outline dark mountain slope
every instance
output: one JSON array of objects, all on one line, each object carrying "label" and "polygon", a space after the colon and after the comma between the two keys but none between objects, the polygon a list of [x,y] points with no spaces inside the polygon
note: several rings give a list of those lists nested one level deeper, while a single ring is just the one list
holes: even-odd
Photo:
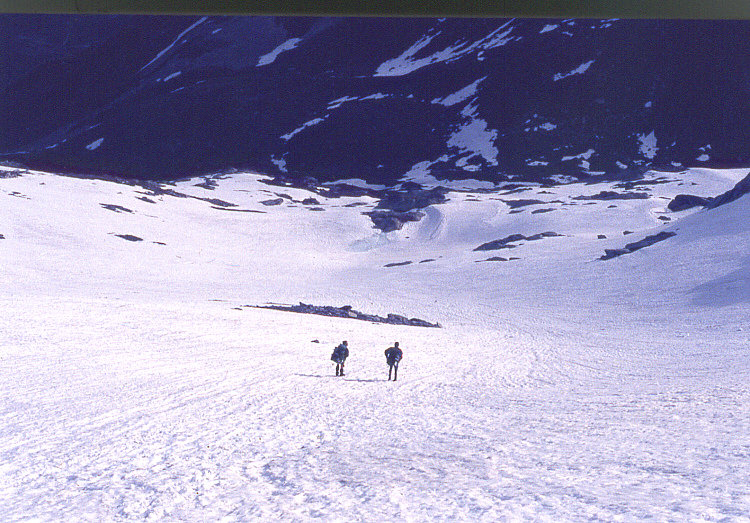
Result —
[{"label": "dark mountain slope", "polygon": [[[743,21],[646,21],[225,17],[77,17],[66,22],[76,35],[88,35],[92,26],[102,25],[112,29],[108,39],[78,36],[76,45],[51,53],[61,35],[27,27],[16,37],[35,44],[26,47],[26,64],[1,77],[0,111],[5,124],[0,130],[0,152],[6,158],[49,168],[157,179],[182,177],[235,167],[250,168],[295,179],[311,176],[324,180],[355,178],[392,185],[402,178],[430,174],[438,178],[550,180],[550,176],[627,178],[653,167],[676,169],[691,165],[737,166],[750,164],[750,24]],[[3,52],[3,62],[13,63],[19,52]]]}]

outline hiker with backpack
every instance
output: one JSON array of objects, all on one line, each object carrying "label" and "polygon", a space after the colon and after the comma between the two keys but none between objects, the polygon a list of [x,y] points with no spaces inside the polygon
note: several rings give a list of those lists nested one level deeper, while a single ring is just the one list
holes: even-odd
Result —
[{"label": "hiker with backpack", "polygon": [[336,367],[335,371],[337,376],[344,376],[344,365],[345,361],[349,354],[348,343],[347,341],[344,341],[336,347],[333,352],[330,359],[336,363]]},{"label": "hiker with backpack", "polygon": [[403,356],[403,352],[399,347],[399,342],[395,342],[393,347],[389,347],[389,348],[385,350],[386,361],[389,367],[389,373],[388,380],[391,380],[391,374],[393,371],[393,381],[397,380],[398,365]]}]

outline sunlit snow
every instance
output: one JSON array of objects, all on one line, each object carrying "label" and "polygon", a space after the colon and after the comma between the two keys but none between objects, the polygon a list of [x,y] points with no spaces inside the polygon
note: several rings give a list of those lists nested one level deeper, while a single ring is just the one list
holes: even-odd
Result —
[{"label": "sunlit snow", "polygon": [[[666,204],[679,193],[713,198],[747,175],[747,169],[649,173],[635,191],[650,194],[644,199],[598,201],[601,192],[629,192],[613,182],[576,182],[554,186],[534,184],[450,191],[447,202],[425,208],[422,219],[383,235],[363,213],[378,202],[370,196],[330,198],[299,188],[268,185],[262,175],[243,173],[178,181],[159,192],[144,187],[5,168],[0,180],[0,366],[0,521],[746,521],[750,508],[748,465],[750,458],[750,359],[747,318],[750,289],[748,195],[716,209],[669,212]],[[443,328],[429,329],[251,308],[268,302],[294,304],[300,302],[352,307],[378,315],[393,313],[440,322]],[[601,254],[662,231],[677,233],[667,240],[606,262]],[[398,340],[405,353],[396,382],[389,382],[383,351]],[[331,349],[346,338],[351,348],[345,377],[333,376]],[[513,235],[537,240],[518,240],[512,248],[479,252],[477,246]],[[279,197],[284,203],[270,208],[260,202]]]},{"label": "sunlit snow", "polygon": [[105,138],[100,138],[85,146],[86,149],[92,151],[96,149],[103,143],[104,139]]},{"label": "sunlit snow", "polygon": [[280,53],[294,49],[301,40],[300,38],[292,38],[287,40],[283,43],[278,46],[270,52],[260,57],[258,61],[257,66],[264,66],[274,62]]},{"label": "sunlit snow", "polygon": [[594,62],[596,60],[591,60],[580,65],[576,68],[566,73],[556,73],[553,77],[553,81],[557,81],[571,76],[585,73]]}]

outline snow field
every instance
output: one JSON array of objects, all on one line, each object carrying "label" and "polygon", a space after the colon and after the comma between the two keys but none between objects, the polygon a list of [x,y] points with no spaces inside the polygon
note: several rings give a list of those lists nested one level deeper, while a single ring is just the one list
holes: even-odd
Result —
[{"label": "snow field", "polygon": [[[750,409],[747,310],[747,197],[710,211],[666,212],[668,199],[681,192],[711,197],[731,188],[744,172],[696,170],[680,175],[655,174],[675,181],[649,186],[647,200],[581,201],[573,198],[616,189],[609,184],[572,184],[513,193],[450,193],[448,203],[427,208],[425,218],[394,233],[379,234],[361,213],[376,203],[370,198],[326,199],[302,190],[267,186],[248,173],[219,178],[213,191],[186,180],[171,188],[190,197],[222,199],[250,212],[223,210],[205,200],[159,194],[144,202],[141,188],[34,173],[0,180],[0,261],[0,520],[9,521],[249,521],[322,519],[332,521],[643,521],[750,521]],[[406,327],[250,308],[241,305],[298,302],[351,306],[373,314],[397,313],[442,323],[443,329]],[[608,262],[596,260],[606,248],[616,248],[661,230],[674,230],[678,236]],[[530,235],[550,230],[565,236],[525,242],[509,250],[474,252],[479,244],[517,233]],[[388,382],[383,351],[398,340],[405,351],[398,382]],[[352,348],[345,378],[335,378],[329,352],[345,338]],[[505,200],[542,200],[513,214]],[[312,212],[298,201],[314,195],[325,212]],[[291,196],[278,206],[261,204],[281,193]],[[477,263],[495,254],[519,260]],[[130,242],[115,234],[139,236],[144,241]],[[101,204],[120,206],[133,212],[104,209]],[[413,264],[387,268],[383,265],[407,260]]]}]

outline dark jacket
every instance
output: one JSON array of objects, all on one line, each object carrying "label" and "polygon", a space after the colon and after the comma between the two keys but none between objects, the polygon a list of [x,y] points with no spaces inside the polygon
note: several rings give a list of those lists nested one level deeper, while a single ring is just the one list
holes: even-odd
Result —
[{"label": "dark jacket", "polygon": [[340,344],[335,348],[331,357],[331,360],[339,363],[343,363],[349,355],[349,351],[348,347],[343,344]]},{"label": "dark jacket", "polygon": [[387,365],[393,365],[399,362],[402,358],[403,354],[401,349],[394,346],[389,348],[385,350],[385,354],[387,361]]}]

